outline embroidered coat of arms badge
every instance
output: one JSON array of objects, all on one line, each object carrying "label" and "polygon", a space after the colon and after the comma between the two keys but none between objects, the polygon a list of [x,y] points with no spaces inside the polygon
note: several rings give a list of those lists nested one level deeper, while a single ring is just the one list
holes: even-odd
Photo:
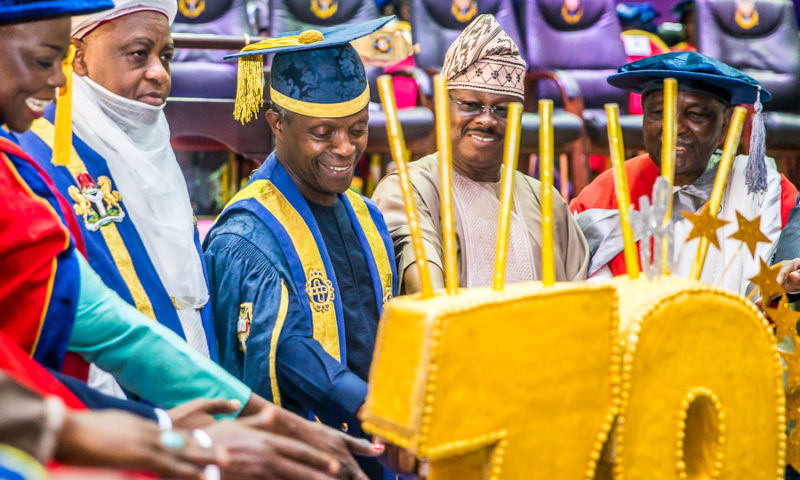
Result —
[{"label": "embroidered coat of arms badge", "polygon": [[206,4],[205,0],[179,0],[178,6],[181,14],[188,18],[195,18],[202,14],[205,10]]},{"label": "embroidered coat of arms badge", "polygon": [[749,30],[758,24],[759,20],[759,15],[756,9],[755,2],[750,0],[743,0],[739,2],[738,1],[735,16],[735,21],[743,30]]},{"label": "embroidered coat of arms badge", "polygon": [[237,325],[237,337],[239,341],[239,347],[242,352],[246,353],[247,347],[247,339],[248,341],[253,315],[253,302],[246,302],[241,304],[240,303]]},{"label": "embroidered coat of arms badge", "polygon": [[453,0],[451,8],[451,12],[459,22],[469,22],[476,15],[478,6],[476,0]]},{"label": "embroidered coat of arms badge", "polygon": [[110,178],[106,176],[100,176],[96,183],[88,172],[82,172],[76,177],[80,188],[71,185],[68,189],[69,196],[76,202],[73,206],[75,214],[83,218],[86,228],[90,231],[95,231],[112,222],[121,222],[126,216],[120,204],[122,200],[118,191],[113,190]]},{"label": "embroidered coat of arms badge", "polygon": [[336,0],[311,0],[311,10],[318,18],[322,19],[326,19],[334,15],[338,10],[338,4]]},{"label": "embroidered coat of arms badge", "polygon": [[583,10],[581,6],[580,0],[564,0],[561,10],[561,14],[563,19],[569,24],[574,24],[581,20],[583,14]]}]

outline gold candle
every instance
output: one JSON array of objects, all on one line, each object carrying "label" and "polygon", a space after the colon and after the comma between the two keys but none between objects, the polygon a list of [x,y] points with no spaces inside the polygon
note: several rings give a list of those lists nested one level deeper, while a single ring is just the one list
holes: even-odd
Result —
[{"label": "gold candle", "polygon": [[437,146],[439,154],[439,165],[441,196],[441,219],[443,239],[444,269],[446,290],[448,294],[456,294],[458,290],[458,271],[453,206],[452,181],[452,152],[449,131],[450,125],[449,102],[446,77],[437,74],[434,79],[435,114]]},{"label": "gold candle", "polygon": [[[710,198],[707,205],[710,215],[716,218],[727,181],[738,147],[743,127],[747,112],[743,107],[735,107],[724,145],[723,151]],[[697,252],[690,275],[691,279],[696,280],[700,279],[708,250],[709,242],[706,237],[700,237]]]},{"label": "gold candle", "polygon": [[615,104],[606,104],[605,108],[608,119],[607,127],[615,187],[624,241],[624,255],[628,278],[637,280],[640,271],[633,231],[630,224],[630,195],[627,183],[627,177],[624,164],[625,158],[621,127],[619,121],[619,106]]},{"label": "gold candle", "polygon": [[522,103],[514,102],[509,105],[508,116],[504,144],[504,169],[502,178],[501,201],[500,213],[499,217],[493,281],[493,289],[498,291],[504,289],[505,272],[513,192],[513,182],[518,160],[521,131],[521,119],[523,108]]},{"label": "gold candle", "polygon": [[[667,180],[669,196],[667,202],[667,209],[662,224],[666,226],[672,217],[672,194],[674,182],[674,178],[677,135],[677,79],[667,77],[664,81],[663,96],[662,131],[661,162],[661,175]],[[668,262],[666,257],[668,253],[667,243],[662,243],[662,271],[665,276],[669,274]]]},{"label": "gold candle", "polygon": [[540,126],[539,133],[539,162],[541,186],[541,212],[542,246],[541,260],[542,270],[542,281],[545,286],[552,286],[555,282],[554,237],[553,204],[553,163],[554,159],[552,115],[553,111],[553,100],[541,99],[539,103]]},{"label": "gold candle", "polygon": [[[662,130],[661,163],[661,176],[665,177],[669,184],[671,192],[674,181],[675,161],[677,134],[677,81],[673,78],[667,78],[664,80],[663,99]],[[670,199],[667,215],[667,219],[671,217],[671,207],[672,203]]]},{"label": "gold candle", "polygon": [[[391,76],[383,75],[378,78],[379,94],[386,117],[386,127],[392,157],[396,165],[405,208],[409,223],[412,243],[419,272],[423,298],[429,298],[434,295],[426,258],[411,184],[407,166],[405,145],[400,123],[398,119],[396,101],[394,95]],[[397,273],[402,276],[402,271]]]}]

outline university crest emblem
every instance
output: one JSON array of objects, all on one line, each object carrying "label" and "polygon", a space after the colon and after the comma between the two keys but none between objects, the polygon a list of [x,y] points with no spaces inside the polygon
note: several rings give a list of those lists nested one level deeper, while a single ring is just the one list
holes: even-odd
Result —
[{"label": "university crest emblem", "polygon": [[331,308],[335,293],[331,281],[327,279],[324,273],[319,270],[310,270],[307,275],[307,279],[305,289],[312,307],[318,312],[327,312]]},{"label": "university crest emblem", "polygon": [[742,29],[746,30],[750,29],[757,25],[759,21],[759,15],[756,10],[755,1],[747,0],[743,0],[737,3],[735,18],[736,22]]},{"label": "university crest emblem", "polygon": [[196,18],[205,11],[206,4],[205,0],[179,0],[178,6],[180,11],[185,17],[190,18]]},{"label": "university crest emblem", "polygon": [[253,314],[253,306],[252,302],[247,302],[240,304],[237,326],[237,337],[239,341],[239,347],[242,352],[246,353],[247,346]]},{"label": "university crest emblem", "polygon": [[322,19],[326,19],[334,15],[338,10],[338,4],[336,0],[311,0],[311,10],[318,18]]},{"label": "university crest emblem", "polygon": [[387,36],[378,36],[375,40],[373,45],[376,51],[385,54],[390,52],[392,47],[391,43],[391,39]]},{"label": "university crest emblem", "polygon": [[108,176],[100,176],[96,183],[88,172],[82,172],[76,177],[80,188],[71,185],[68,189],[68,194],[76,202],[73,206],[75,214],[83,218],[86,228],[90,231],[95,231],[111,222],[121,222],[126,216],[120,204],[122,200],[118,191],[112,190],[111,181]]},{"label": "university crest emblem", "polygon": [[578,22],[581,18],[583,14],[583,10],[581,6],[580,0],[564,0],[561,10],[561,14],[563,19],[569,24],[574,24]]},{"label": "university crest emblem", "polygon": [[477,0],[453,0],[451,8],[451,12],[459,22],[467,22],[471,20],[477,12]]}]

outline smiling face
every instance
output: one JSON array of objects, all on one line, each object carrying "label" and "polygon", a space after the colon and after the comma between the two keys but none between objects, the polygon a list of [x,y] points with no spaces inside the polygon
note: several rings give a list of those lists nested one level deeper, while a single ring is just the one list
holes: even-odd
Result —
[{"label": "smiling face", "polygon": [[[677,101],[677,141],[675,175],[675,185],[680,186],[691,184],[704,172],[712,154],[719,144],[728,122],[727,106],[714,97],[700,93],[679,91]],[[645,147],[648,153],[655,163],[660,166],[661,159],[663,96],[663,91],[656,91],[643,97],[643,131]]]},{"label": "smiling face", "polygon": [[520,100],[514,96],[493,94],[465,89],[454,89],[449,92],[451,97],[450,108],[450,133],[453,155],[453,166],[460,173],[475,181],[486,182],[498,181],[503,152],[503,145],[506,127],[506,119],[486,108],[476,114],[470,112],[479,109],[483,105],[507,110],[509,103]]},{"label": "smiling face", "polygon": [[56,98],[57,88],[63,86],[66,80],[62,70],[62,63],[69,46],[70,17],[61,17],[53,19],[0,26],[0,49],[3,53],[0,57],[0,123],[4,123],[12,130],[20,133],[29,129],[33,121],[43,115],[45,107]]},{"label": "smiling face", "polygon": [[171,87],[169,64],[174,54],[174,46],[171,38],[169,22],[166,16],[160,13],[151,11],[142,11],[120,17],[98,27],[81,40],[75,40],[78,51],[74,65],[74,70],[78,75],[87,76],[95,82],[114,93],[128,99],[139,101],[155,106],[160,106],[165,102]]},{"label": "smiling face", "polygon": [[278,159],[285,168],[304,197],[313,202],[322,205],[331,205],[335,202],[337,194],[345,192],[350,186],[353,177],[356,164],[366,147],[368,136],[368,112],[366,108],[355,114],[340,118],[318,118],[287,112],[280,114],[271,109],[267,113],[267,120],[276,139],[276,154]]}]

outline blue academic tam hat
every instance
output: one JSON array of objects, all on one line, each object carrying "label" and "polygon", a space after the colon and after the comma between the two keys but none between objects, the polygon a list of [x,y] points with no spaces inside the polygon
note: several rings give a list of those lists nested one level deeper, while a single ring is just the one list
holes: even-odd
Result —
[{"label": "blue academic tam hat", "polygon": [[394,18],[390,16],[366,22],[302,31],[291,32],[247,46],[241,52],[229,55],[224,58],[239,58],[236,104],[234,110],[234,117],[244,123],[249,121],[258,111],[263,102],[263,54],[275,54],[272,62],[270,80],[270,98],[273,103],[293,112],[309,116],[335,118],[353,115],[367,106],[370,98],[367,80],[362,61],[350,42],[374,32]]},{"label": "blue academic tam hat", "polygon": [[0,0],[0,24],[12,23],[16,22],[34,20],[47,17],[80,15],[93,13],[114,7],[114,3],[110,0]]},{"label": "blue academic tam hat", "polygon": [[762,114],[762,104],[770,100],[771,94],[765,89],[755,79],[728,65],[712,58],[695,52],[687,51],[668,53],[645,58],[625,65],[619,68],[618,73],[608,78],[608,83],[621,89],[644,94],[663,89],[663,78],[676,78],[679,90],[703,93],[717,98],[728,105],[753,104],[754,112],[751,131],[750,156],[746,169],[746,182],[749,193],[764,193],[767,189],[767,174],[765,144],[765,129]]},{"label": "blue academic tam hat", "polygon": [[729,104],[752,104],[759,100],[764,104],[770,100],[771,94],[760,85],[755,79],[728,65],[710,57],[693,51],[667,53],[646,58],[621,66],[617,73],[608,78],[608,83],[619,88],[637,93],[648,93],[657,88],[663,78],[674,78],[678,81],[679,89],[687,89],[712,95]]}]

